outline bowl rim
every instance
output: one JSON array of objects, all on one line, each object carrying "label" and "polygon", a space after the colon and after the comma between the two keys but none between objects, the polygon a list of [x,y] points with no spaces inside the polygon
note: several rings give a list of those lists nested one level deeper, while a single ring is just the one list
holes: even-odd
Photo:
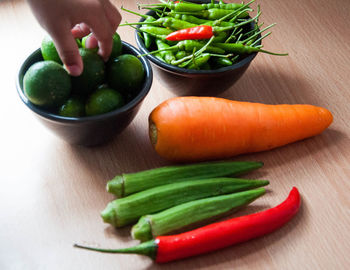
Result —
[{"label": "bowl rim", "polygon": [[[93,122],[98,121],[103,121],[113,117],[116,115],[130,111],[135,107],[146,97],[150,90],[153,82],[153,73],[151,65],[149,61],[146,57],[139,57],[145,71],[145,80],[141,90],[132,100],[123,106],[117,109],[107,113],[92,116],[74,117],[67,117],[56,114],[49,112],[44,109],[37,106],[30,102],[24,93],[24,89],[22,89],[21,84],[24,75],[26,71],[30,66],[29,63],[33,57],[41,55],[41,48],[38,48],[25,58],[24,62],[20,66],[17,73],[16,78],[16,86],[17,92],[19,96],[22,101],[29,109],[45,119],[57,122],[68,124]],[[127,48],[133,55],[138,56],[142,53],[134,46],[124,41],[122,41],[123,48]]]},{"label": "bowl rim", "polygon": [[[217,69],[213,70],[200,70],[188,69],[175,66],[164,62],[158,59],[158,58],[151,54],[147,54],[149,51],[148,51],[139,35],[141,33],[136,30],[142,26],[138,24],[135,31],[135,38],[137,45],[139,49],[142,53],[147,55],[146,56],[150,61],[158,67],[168,72],[179,75],[184,76],[188,76],[192,77],[196,75],[200,76],[203,75],[217,75],[224,74],[231,71],[242,67],[248,64],[253,61],[253,59],[257,56],[258,52],[251,53],[242,59],[238,62],[230,66]],[[151,15],[156,13],[152,10],[145,13],[147,15]],[[194,2],[206,2],[199,0],[188,0]],[[252,27],[254,26],[254,22],[248,24]],[[142,22],[146,19],[142,18],[138,22]],[[258,43],[261,44],[261,41]]]}]

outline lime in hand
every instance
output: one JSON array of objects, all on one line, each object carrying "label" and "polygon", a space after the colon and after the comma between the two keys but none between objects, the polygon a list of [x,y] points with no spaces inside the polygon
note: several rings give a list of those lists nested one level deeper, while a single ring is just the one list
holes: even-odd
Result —
[{"label": "lime in hand", "polygon": [[[118,33],[115,33],[113,36],[113,43],[112,50],[110,55],[109,60],[111,60],[121,55],[122,51],[122,44],[121,39]],[[89,34],[89,35],[82,38],[82,47],[87,49],[86,47],[86,43],[87,39],[93,34]],[[89,49],[93,51],[93,52],[97,52],[98,51],[98,47],[94,48]]]},{"label": "lime in hand", "polygon": [[87,39],[93,34],[89,34],[88,36],[83,37],[81,42],[82,46],[82,48],[88,49],[96,53],[97,53],[98,49],[98,47],[94,48],[90,48],[92,49],[86,47],[86,43]]},{"label": "lime in hand", "polygon": [[74,91],[77,94],[85,95],[89,94],[95,90],[100,84],[104,83],[105,77],[105,66],[104,62],[101,57],[94,52],[88,49],[80,48],[79,51],[83,61],[83,71],[81,75],[77,77],[72,77],[72,83]]}]

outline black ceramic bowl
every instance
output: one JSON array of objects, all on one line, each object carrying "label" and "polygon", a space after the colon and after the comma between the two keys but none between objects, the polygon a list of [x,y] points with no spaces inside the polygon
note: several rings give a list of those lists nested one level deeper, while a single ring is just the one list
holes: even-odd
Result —
[{"label": "black ceramic bowl", "polygon": [[[158,77],[161,84],[176,95],[184,96],[188,95],[207,96],[215,96],[229,89],[243,74],[247,69],[252,61],[256,57],[257,53],[252,53],[243,58],[238,62],[231,66],[213,70],[191,70],[171,65],[163,62],[151,54],[147,55],[147,57],[151,62],[156,77]],[[138,47],[143,54],[147,54],[149,51],[145,46],[143,41],[137,30],[135,33],[135,37]],[[190,0],[190,2],[201,3],[210,3],[210,0]],[[248,27],[248,31],[253,29],[255,23],[251,23]],[[145,14],[154,16],[156,14],[152,11],[150,11]],[[139,22],[146,20],[143,17]]]},{"label": "black ceramic bowl", "polygon": [[[125,129],[135,117],[144,99],[149,92],[152,84],[153,76],[151,66],[148,60],[144,57],[139,58],[143,65],[145,72],[145,80],[142,87],[136,96],[124,106],[116,110],[100,115],[76,118],[66,117],[60,116],[45,110],[31,103],[23,93],[23,79],[24,75],[31,65],[42,60],[41,50],[37,49],[27,58],[21,66],[16,79],[16,85],[19,96],[23,102],[38,118],[42,123],[54,133],[67,142],[71,144],[85,145],[86,146],[98,145],[106,142]],[[122,42],[123,46],[123,54],[128,54],[139,55],[140,53],[136,48],[126,42]]]}]

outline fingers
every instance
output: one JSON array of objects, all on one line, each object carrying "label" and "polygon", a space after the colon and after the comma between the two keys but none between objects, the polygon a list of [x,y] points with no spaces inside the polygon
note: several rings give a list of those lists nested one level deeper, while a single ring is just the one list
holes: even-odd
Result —
[{"label": "fingers", "polygon": [[[91,32],[89,26],[84,23],[81,23],[74,26],[71,31],[74,38],[82,38],[89,35]],[[92,33],[86,40],[85,43],[85,47],[89,49],[93,49],[97,47],[98,47],[98,42],[96,38]]]},{"label": "fingers", "polygon": [[98,41],[96,37],[95,38],[94,34],[92,34],[86,39],[85,46],[85,47],[89,49],[93,49],[98,47]]},{"label": "fingers", "polygon": [[64,63],[69,73],[74,76],[77,76],[81,74],[83,68],[83,64],[79,53],[77,45],[74,39],[77,38],[82,38],[86,36],[91,32],[93,32],[86,41],[85,45],[88,49],[99,47],[98,54],[106,61],[107,61],[112,50],[113,42],[113,35],[115,32],[121,21],[121,15],[115,6],[108,0],[100,0],[100,8],[95,7],[94,12],[85,12],[89,15],[85,19],[81,18],[83,22],[76,25],[69,31],[68,31],[58,30],[56,35],[51,34],[63,63]]},{"label": "fingers", "polygon": [[113,36],[121,20],[121,16],[117,9],[110,1],[106,0],[102,0],[101,3],[103,8],[99,14],[93,14],[95,15],[89,19],[88,23],[93,33],[87,41],[89,40],[88,44],[92,46],[96,45],[96,39],[99,47],[98,53],[106,62],[109,57],[112,50],[113,40]]},{"label": "fingers", "polygon": [[69,27],[64,28],[62,27],[56,31],[52,31],[51,34],[61,59],[67,70],[70,75],[75,76],[79,76],[82,72],[83,68],[83,64],[78,48],[77,44],[69,28]]},{"label": "fingers", "polygon": [[89,21],[88,24],[90,27],[94,35],[98,41],[99,48],[98,53],[105,61],[107,60],[111,52],[112,48],[112,37],[114,32],[109,22],[106,17],[100,16],[96,16],[93,21]]},{"label": "fingers", "polygon": [[84,23],[80,23],[80,24],[75,25],[71,31],[74,38],[82,38],[86,36],[91,32],[89,26]]},{"label": "fingers", "polygon": [[104,2],[104,8],[106,16],[109,21],[114,32],[115,32],[119,25],[121,21],[121,15],[117,9],[111,2],[107,0],[107,1]]}]

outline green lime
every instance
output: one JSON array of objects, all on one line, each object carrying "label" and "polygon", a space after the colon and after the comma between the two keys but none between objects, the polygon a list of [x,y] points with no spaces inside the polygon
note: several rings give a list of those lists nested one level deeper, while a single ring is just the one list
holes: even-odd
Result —
[{"label": "green lime", "polygon": [[[113,36],[113,45],[111,53],[109,59],[113,59],[121,55],[122,51],[122,44],[121,39],[118,33],[115,33]],[[86,39],[92,35],[90,33],[89,35],[82,38],[82,42],[81,43],[82,47],[87,49],[86,46]],[[89,50],[96,52],[98,51],[98,47],[94,48]]]},{"label": "green lime", "polygon": [[70,97],[59,109],[59,115],[67,117],[81,117],[85,115],[85,104],[83,100],[79,97]]},{"label": "green lime", "polygon": [[62,64],[62,62],[57,51],[53,41],[51,37],[47,35],[43,38],[41,45],[41,49],[42,55],[44,60],[49,60],[57,62],[57,63]]},{"label": "green lime", "polygon": [[[60,58],[56,48],[52,39],[49,35],[46,35],[43,39],[41,45],[41,49],[42,55],[44,60],[51,60],[56,62],[60,64],[62,64],[62,62]],[[81,41],[78,39],[76,39],[76,42],[79,48],[83,47],[82,46]]]},{"label": "green lime", "polygon": [[123,96],[117,91],[113,89],[109,88],[100,88],[91,94],[87,101],[85,106],[86,114],[87,115],[89,116],[101,114],[109,112],[121,107],[125,104]]},{"label": "green lime", "polygon": [[[86,43],[87,37],[88,39],[91,35],[90,33],[89,35],[82,38],[82,43],[81,41],[82,48],[83,48],[87,49],[89,48],[86,48]],[[91,49],[88,50],[90,50],[96,53],[98,52],[98,47]]]},{"label": "green lime", "polygon": [[71,81],[70,77],[65,69],[59,64],[53,61],[41,61],[32,65],[27,71],[24,76],[23,80],[24,92],[27,97],[29,101],[36,105],[46,107],[56,107],[60,106],[68,99],[71,92]]},{"label": "green lime", "polygon": [[129,54],[123,54],[114,59],[108,66],[107,75],[107,80],[109,85],[113,88],[125,94],[125,95],[138,92],[142,86],[145,76],[145,72],[142,64],[140,60],[136,56]]},{"label": "green lime", "polygon": [[77,77],[72,77],[72,81],[74,92],[81,95],[88,95],[97,88],[100,84],[104,83],[105,75],[105,66],[104,62],[100,56],[88,49],[80,48],[79,51],[83,61],[83,71],[81,75]]},{"label": "green lime", "polygon": [[115,33],[113,36],[113,44],[112,51],[110,57],[110,59],[113,59],[117,57],[122,54],[122,44],[121,39],[118,33]]}]

